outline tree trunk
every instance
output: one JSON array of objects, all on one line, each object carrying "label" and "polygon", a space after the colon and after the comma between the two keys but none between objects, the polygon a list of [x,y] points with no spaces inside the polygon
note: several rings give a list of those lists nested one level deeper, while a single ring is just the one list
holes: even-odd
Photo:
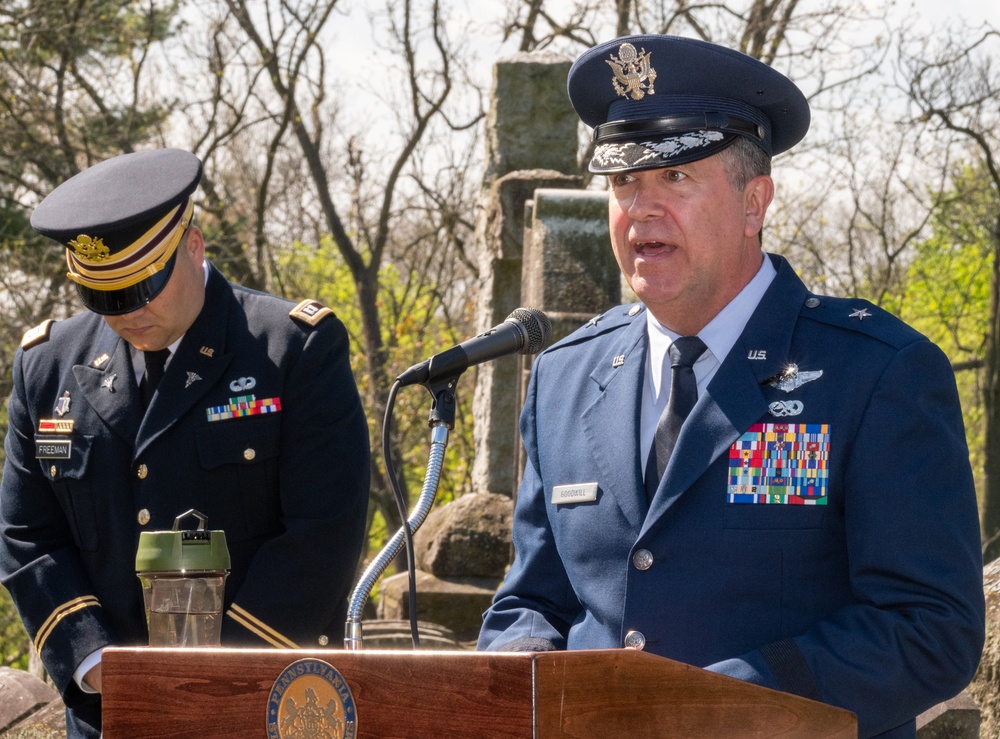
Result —
[{"label": "tree trunk", "polygon": [[984,544],[984,561],[988,563],[1000,556],[1000,345],[998,341],[1000,337],[1000,217],[993,228],[993,262],[992,266],[989,334],[986,341],[985,366],[983,385],[984,417],[984,485],[982,507],[982,529]]}]

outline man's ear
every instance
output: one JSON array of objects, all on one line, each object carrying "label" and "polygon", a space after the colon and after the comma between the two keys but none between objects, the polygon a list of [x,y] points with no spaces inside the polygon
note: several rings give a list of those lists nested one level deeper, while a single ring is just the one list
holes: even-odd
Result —
[{"label": "man's ear", "polygon": [[763,175],[754,178],[748,183],[744,191],[746,210],[745,236],[750,237],[757,235],[762,229],[766,212],[774,196],[774,183],[770,176]]},{"label": "man's ear", "polygon": [[199,228],[193,225],[188,228],[185,241],[185,247],[189,254],[199,265],[205,256],[205,245],[203,235]]}]

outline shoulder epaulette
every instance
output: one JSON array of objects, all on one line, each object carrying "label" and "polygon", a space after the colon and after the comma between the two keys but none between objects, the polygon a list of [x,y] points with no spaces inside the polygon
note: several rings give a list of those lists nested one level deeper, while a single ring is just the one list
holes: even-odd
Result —
[{"label": "shoulder epaulette", "polygon": [[637,303],[616,306],[602,314],[595,316],[550,347],[552,349],[571,346],[594,339],[610,332],[619,330],[631,324],[645,309],[642,304]]},{"label": "shoulder epaulette", "polygon": [[302,301],[289,312],[289,316],[311,326],[315,326],[328,316],[334,315],[333,311],[316,300],[308,299]]},{"label": "shoulder epaulette", "polygon": [[918,332],[893,314],[864,299],[831,297],[827,296],[811,296],[803,303],[806,309],[803,315],[829,325],[861,333],[896,347],[904,346],[921,337]]},{"label": "shoulder epaulette", "polygon": [[45,320],[40,324],[29,330],[24,334],[20,346],[24,351],[32,347],[48,340],[51,328],[56,321],[50,318]]}]

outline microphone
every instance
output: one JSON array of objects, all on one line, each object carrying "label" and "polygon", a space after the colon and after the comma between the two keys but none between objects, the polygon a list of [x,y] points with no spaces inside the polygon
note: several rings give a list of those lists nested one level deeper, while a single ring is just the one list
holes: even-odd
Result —
[{"label": "microphone", "polygon": [[514,353],[534,354],[547,347],[551,340],[551,323],[544,313],[536,309],[522,307],[514,310],[502,323],[483,333],[409,368],[396,378],[401,386],[420,384],[457,375],[465,371],[468,367]]}]

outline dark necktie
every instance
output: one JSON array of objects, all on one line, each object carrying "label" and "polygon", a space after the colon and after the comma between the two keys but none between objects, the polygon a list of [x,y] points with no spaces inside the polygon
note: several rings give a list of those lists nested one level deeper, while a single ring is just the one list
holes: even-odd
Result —
[{"label": "dark necktie", "polygon": [[144,410],[148,407],[159,383],[163,376],[165,364],[170,354],[170,350],[165,348],[160,350],[143,352],[145,360],[145,370],[139,388]]},{"label": "dark necktie", "polygon": [[658,422],[646,466],[645,475],[645,484],[647,500],[651,502],[672,453],[683,422],[697,401],[697,384],[693,369],[694,364],[707,348],[697,336],[679,338],[669,346],[669,356],[672,370],[670,392],[666,407]]}]

